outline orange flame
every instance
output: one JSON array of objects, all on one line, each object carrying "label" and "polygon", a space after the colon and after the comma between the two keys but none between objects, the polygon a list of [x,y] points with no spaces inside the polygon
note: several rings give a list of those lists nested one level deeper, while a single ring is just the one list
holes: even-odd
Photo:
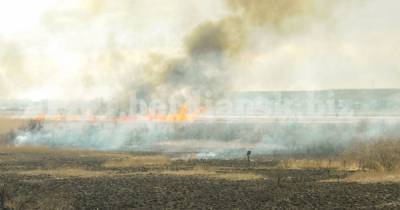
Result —
[{"label": "orange flame", "polygon": [[201,108],[192,113],[189,113],[189,109],[188,109],[187,105],[183,104],[185,105],[180,106],[176,113],[172,114],[165,115],[163,114],[156,114],[152,115],[152,114],[147,115],[147,119],[161,122],[190,122],[195,120],[197,116],[203,112],[204,112],[204,108]]},{"label": "orange flame", "polygon": [[[39,121],[45,121],[62,122],[67,121],[76,122],[80,122],[80,121],[93,123],[102,122],[127,122],[139,120],[141,116],[119,116],[113,117],[90,115],[85,116],[75,115],[48,115],[40,114],[32,118],[32,120]],[[183,104],[184,105],[180,106],[176,113],[170,114],[150,113],[142,117],[149,121],[166,122],[191,122],[195,120],[199,115],[206,110],[203,108],[199,108],[193,112],[190,112],[187,105]]]}]

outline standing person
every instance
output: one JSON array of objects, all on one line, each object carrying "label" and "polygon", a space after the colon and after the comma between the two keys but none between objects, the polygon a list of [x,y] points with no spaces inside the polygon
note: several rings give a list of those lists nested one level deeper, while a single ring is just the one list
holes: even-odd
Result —
[{"label": "standing person", "polygon": [[250,167],[250,160],[251,162],[250,158],[251,154],[251,150],[248,150],[247,153],[248,166]]}]

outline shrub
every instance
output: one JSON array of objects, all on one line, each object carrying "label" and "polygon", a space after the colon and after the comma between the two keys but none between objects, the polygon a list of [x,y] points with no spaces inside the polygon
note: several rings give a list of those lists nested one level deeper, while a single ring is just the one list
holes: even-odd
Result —
[{"label": "shrub", "polygon": [[345,152],[344,157],[345,159],[358,161],[360,169],[365,169],[379,171],[385,171],[390,172],[395,171],[400,169],[400,139],[380,139],[373,142],[365,143],[367,142],[356,142]]}]

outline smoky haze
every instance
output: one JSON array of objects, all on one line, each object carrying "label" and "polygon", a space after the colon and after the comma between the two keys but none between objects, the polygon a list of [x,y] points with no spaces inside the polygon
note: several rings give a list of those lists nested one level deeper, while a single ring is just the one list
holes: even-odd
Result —
[{"label": "smoky haze", "polygon": [[[79,0],[57,4],[42,0],[32,4],[30,11],[20,7],[18,3],[3,5],[3,19],[14,19],[15,25],[1,20],[0,81],[0,93],[3,98],[55,99],[84,98],[123,98],[125,93],[133,90],[149,96],[170,94],[185,95],[193,91],[202,92],[207,91],[216,96],[230,91],[255,90],[288,90],[398,88],[399,72],[398,68],[399,46],[397,13],[398,3],[392,0],[340,1],[297,0],[293,1],[252,0],[248,1],[235,0],[191,2],[177,0],[166,2],[156,0],[150,1],[123,0],[111,3],[107,1]],[[7,12],[7,8],[25,10],[25,16],[16,16]]]},{"label": "smoky haze", "polygon": [[150,86],[156,92],[166,92],[170,94],[194,91],[201,92],[208,92],[215,96],[220,96],[232,90],[232,85],[233,75],[238,74],[244,74],[248,69],[238,69],[234,68],[239,64],[235,61],[241,57],[245,49],[249,47],[250,40],[250,36],[254,31],[268,28],[270,33],[286,35],[293,34],[309,27],[315,21],[330,15],[333,5],[328,4],[321,8],[317,1],[310,0],[298,1],[240,1],[228,0],[226,3],[229,11],[228,15],[216,21],[206,21],[196,26],[185,37],[183,41],[183,50],[185,54],[179,58],[153,57],[147,65],[150,69],[145,69],[143,74],[158,74],[149,84],[142,84],[143,91],[148,91]]},{"label": "smoky haze", "polygon": [[[196,150],[196,144],[200,147],[197,152],[214,151],[223,154],[241,154],[249,148],[261,153],[277,150],[294,152],[327,145],[327,149],[339,150],[356,138],[373,139],[387,135],[398,136],[398,121],[392,122],[385,115],[370,119],[368,115],[392,114],[398,112],[399,64],[399,51],[398,2],[394,0],[340,1],[304,0],[229,0],[213,1],[153,0],[149,1],[127,0],[113,1],[81,0],[53,2],[42,0],[30,4],[18,0],[14,3],[3,3],[0,12],[4,17],[0,21],[0,98],[27,99],[45,102],[55,100],[83,102],[98,99],[100,106],[70,114],[71,102],[60,108],[37,131],[18,131],[14,139],[16,144],[26,144],[111,150],[116,149],[151,150]],[[175,100],[172,116],[173,120],[168,121],[161,108],[150,109],[149,118],[158,117],[160,121],[129,119],[132,108],[131,100],[133,96],[146,102]],[[255,104],[258,94],[269,102],[264,108],[273,109],[273,116],[257,112],[249,114],[229,110],[229,100],[242,93]],[[324,109],[301,118],[309,105],[323,107],[344,107],[345,112],[360,107],[367,119],[362,117]],[[188,111],[201,116],[189,123],[186,104],[195,95],[201,107],[211,101],[213,105]],[[318,101],[305,97],[314,93],[300,90],[320,90],[339,89],[344,91],[314,92],[322,98]],[[287,115],[296,118],[280,122],[273,121]],[[16,15],[8,11],[20,10],[25,15]],[[221,115],[210,114],[216,109]],[[22,112],[32,116],[28,109]],[[70,116],[74,120],[61,120]],[[386,97],[381,100],[377,97],[381,95]]]}]

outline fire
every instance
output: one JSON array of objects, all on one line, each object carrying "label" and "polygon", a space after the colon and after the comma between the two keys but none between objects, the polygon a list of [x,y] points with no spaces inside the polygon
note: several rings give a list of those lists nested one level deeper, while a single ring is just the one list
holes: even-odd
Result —
[{"label": "fire", "polygon": [[179,122],[191,122],[195,120],[199,115],[206,110],[203,108],[199,108],[192,112],[190,112],[188,106],[184,104],[184,105],[180,106],[176,113],[170,114],[150,113],[146,115],[138,116],[133,115],[108,117],[106,116],[88,115],[82,116],[84,115],[63,115],[59,114],[55,115],[48,115],[40,114],[32,118],[32,120],[40,122],[46,121],[55,122],[88,122],[92,123],[103,122],[131,122],[139,120],[153,121],[160,122],[172,122],[170,123]]},{"label": "fire", "polygon": [[197,116],[203,112],[204,112],[204,108],[200,108],[195,111],[191,113],[190,113],[188,108],[187,105],[183,104],[185,105],[180,106],[176,113],[172,114],[166,114],[168,115],[160,114],[148,115],[148,120],[163,122],[190,122],[194,121],[197,117]]}]

